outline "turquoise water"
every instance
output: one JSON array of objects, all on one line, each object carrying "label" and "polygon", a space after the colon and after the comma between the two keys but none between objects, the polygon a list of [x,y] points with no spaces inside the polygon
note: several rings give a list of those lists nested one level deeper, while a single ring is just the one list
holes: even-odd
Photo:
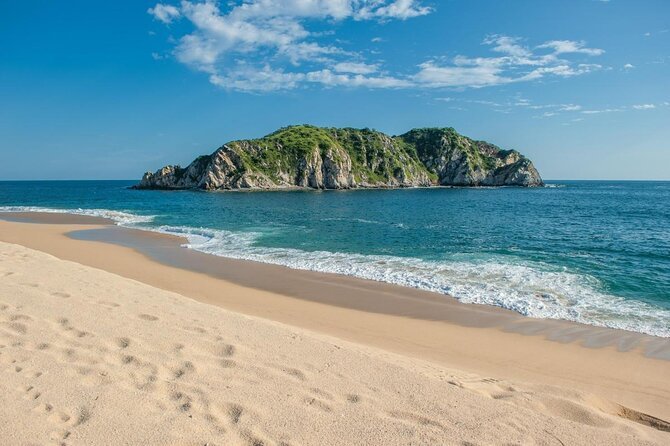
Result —
[{"label": "turquoise water", "polygon": [[55,210],[107,216],[116,220],[118,224],[183,235],[189,239],[188,247],[217,255],[285,265],[294,268],[339,273],[420,288],[454,296],[463,302],[496,305],[533,317],[564,319],[670,337],[670,182],[550,182],[549,187],[534,189],[504,188],[478,189],[455,188],[390,190],[203,193],[190,191],[138,191],[127,189],[132,182],[117,181],[61,182],[0,182],[0,210]]}]

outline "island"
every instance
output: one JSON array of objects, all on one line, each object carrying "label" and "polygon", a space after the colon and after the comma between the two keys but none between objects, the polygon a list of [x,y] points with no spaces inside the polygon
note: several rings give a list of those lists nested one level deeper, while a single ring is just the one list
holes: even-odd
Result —
[{"label": "island", "polygon": [[488,142],[474,140],[458,133],[452,128],[426,128],[414,129],[394,137],[372,129],[324,128],[308,125],[297,125],[282,128],[262,138],[233,141],[225,144],[209,155],[200,156],[185,168],[175,165],[166,166],[155,172],[146,172],[134,189],[197,189],[211,191],[245,189],[282,189],[299,188],[322,189],[387,188],[447,186],[479,187],[484,186],[512,186],[531,187],[544,186],[540,175],[530,160],[515,150],[504,150]]}]

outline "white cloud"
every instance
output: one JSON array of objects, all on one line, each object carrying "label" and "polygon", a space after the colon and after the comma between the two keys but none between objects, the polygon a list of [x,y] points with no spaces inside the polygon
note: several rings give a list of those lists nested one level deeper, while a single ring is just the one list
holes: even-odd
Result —
[{"label": "white cloud", "polygon": [[570,77],[585,74],[602,68],[602,66],[597,64],[578,64],[576,67],[568,64],[562,64],[546,67],[541,67],[534,70],[519,79],[520,80],[532,80],[541,78],[549,74],[562,77]]},{"label": "white cloud", "polygon": [[581,113],[584,114],[599,114],[606,113],[619,112],[623,111],[623,108],[608,108],[604,109],[596,109],[582,110]]},{"label": "white cloud", "polygon": [[622,67],[627,70],[635,68],[635,66],[629,63],[626,64]]},{"label": "white cloud", "polygon": [[433,60],[420,65],[420,71],[413,78],[417,84],[427,87],[481,87],[502,84],[512,82],[512,79],[500,76],[501,69],[494,65],[484,64],[472,66],[437,66]]},{"label": "white cloud", "polygon": [[562,111],[578,111],[582,109],[582,106],[573,104],[565,104],[567,105],[563,105],[559,106],[559,110]]},{"label": "white cloud", "polygon": [[[405,20],[411,18],[429,14],[432,10],[428,7],[418,5],[415,0],[397,0],[389,4],[382,6],[372,11],[372,15],[383,18],[393,18]],[[381,2],[369,2],[372,3],[383,3]]]},{"label": "white cloud", "polygon": [[[486,38],[483,43],[492,46],[492,50],[503,55],[495,57],[482,57],[472,58],[464,56],[458,56],[454,57],[451,64],[440,64],[434,61],[429,61],[419,65],[420,70],[414,77],[418,84],[425,87],[472,87],[477,88],[512,83],[538,80],[548,76],[570,77],[589,73],[603,67],[597,64],[576,64],[568,60],[557,57],[566,50],[568,46],[555,44],[557,42],[572,42],[570,41],[551,41],[537,47],[542,49],[551,48],[555,51],[548,53],[539,53],[522,44],[520,39],[507,36],[494,35]],[[576,51],[591,56],[601,54],[596,51],[580,47],[583,51]]]},{"label": "white cloud", "polygon": [[538,48],[545,49],[552,49],[556,55],[560,54],[581,53],[593,56],[597,56],[603,54],[604,50],[596,48],[589,48],[585,47],[585,42],[580,42],[568,40],[553,40],[538,46]]},{"label": "white cloud", "polygon": [[484,44],[495,45],[492,49],[497,52],[520,58],[527,58],[532,56],[532,52],[528,49],[519,44],[520,39],[507,36],[494,35],[488,37],[484,40]]},{"label": "white cloud", "polygon": [[327,25],[344,20],[371,21],[405,20],[428,14],[433,10],[422,4],[422,0],[250,0],[225,6],[213,0],[197,1],[184,0],[177,6],[159,3],[147,11],[158,20],[168,24],[179,18],[187,20],[194,29],[180,38],[172,52],[178,61],[209,75],[210,82],[226,89],[246,91],[266,91],[288,89],[315,83],[330,87],[339,86],[375,88],[476,88],[542,79],[549,76],[567,77],[585,74],[601,67],[595,64],[579,64],[559,56],[579,54],[590,57],[602,54],[602,50],[586,47],[584,42],[553,40],[534,48],[527,46],[520,38],[497,35],[488,36],[483,42],[494,54],[487,57],[456,56],[450,60],[438,59],[423,61],[413,73],[390,73],[383,70],[380,63],[365,60],[361,53],[349,51],[328,30],[310,31],[307,27],[317,21]]},{"label": "white cloud", "polygon": [[224,75],[218,74],[211,74],[209,79],[211,83],[220,87],[228,89],[249,92],[264,92],[285,89],[295,88],[299,82],[303,82],[306,76],[302,73],[288,73],[281,70],[276,70],[267,65],[260,68],[240,66]]},{"label": "white cloud", "polygon": [[[354,61],[361,57],[334,44],[324,44],[320,42],[329,32],[311,33],[304,24],[311,21],[371,20],[384,21],[395,19],[403,20],[430,13],[431,9],[421,5],[419,0],[249,0],[237,5],[231,3],[225,8],[213,0],[199,2],[183,0],[178,7],[160,3],[147,11],[157,19],[167,24],[178,18],[184,17],[195,27],[192,32],[181,37],[173,52],[177,60],[209,75],[212,83],[225,88],[252,91],[257,83],[260,91],[295,88],[299,83],[321,78],[326,84],[377,85],[382,87],[408,84],[403,80],[390,81],[391,76],[376,76],[366,80],[359,78],[377,72],[377,65]],[[311,70],[291,69],[287,64],[294,66],[311,65]]]},{"label": "white cloud", "polygon": [[330,70],[326,69],[325,70],[315,71],[307,73],[305,77],[307,81],[324,85],[328,87],[338,87],[336,86],[353,87],[382,88],[404,88],[412,86],[410,81],[405,80],[389,76],[366,76],[361,74],[339,73],[335,73]]},{"label": "white cloud", "polygon": [[655,109],[656,107],[656,105],[652,104],[640,104],[638,105],[633,105],[632,107],[637,110],[644,110]]},{"label": "white cloud", "polygon": [[371,74],[378,71],[378,66],[363,63],[349,62],[341,62],[334,65],[333,67],[335,71],[341,73],[364,74]]},{"label": "white cloud", "polygon": [[170,23],[181,15],[179,11],[175,6],[158,3],[152,8],[148,8],[147,12],[152,15],[158,20],[166,24]]}]

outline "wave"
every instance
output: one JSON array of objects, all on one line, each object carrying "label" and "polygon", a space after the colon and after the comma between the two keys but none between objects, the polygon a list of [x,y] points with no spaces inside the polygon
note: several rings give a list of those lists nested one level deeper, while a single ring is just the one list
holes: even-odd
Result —
[{"label": "wave", "polygon": [[0,206],[0,212],[31,212],[50,213],[71,214],[105,218],[111,220],[119,225],[126,226],[135,225],[152,222],[155,216],[145,216],[134,214],[128,211],[119,211],[104,209],[95,209],[73,208],[65,209],[30,206]]},{"label": "wave", "polygon": [[505,308],[530,317],[569,320],[591,325],[627,330],[663,337],[670,337],[670,311],[642,302],[599,292],[600,284],[594,277],[564,271],[554,271],[549,266],[534,262],[512,262],[509,257],[495,256],[479,260],[466,260],[455,257],[449,260],[431,261],[415,258],[320,251],[304,251],[296,249],[263,247],[255,244],[262,234],[257,232],[235,232],[205,228],[162,226],[152,229],[164,233],[186,237],[189,242],[183,246],[205,253],[231,258],[281,265],[289,268],[339,274],[415,288],[452,296],[464,303],[483,304]]},{"label": "wave", "polygon": [[71,213],[109,218],[120,225],[185,237],[188,241],[183,247],[218,256],[281,265],[289,268],[339,274],[420,289],[452,296],[464,303],[492,305],[508,309],[529,317],[568,320],[596,326],[627,330],[662,337],[670,337],[670,311],[641,301],[620,297],[603,292],[600,282],[594,277],[563,270],[538,262],[523,261],[503,255],[492,255],[480,258],[469,256],[455,255],[445,260],[435,261],[416,258],[321,251],[307,251],[291,248],[260,247],[257,243],[262,234],[258,232],[241,232],[184,226],[148,226],[155,216],[141,216],[127,212],[102,209],[55,209],[32,207],[0,207],[0,211]]}]

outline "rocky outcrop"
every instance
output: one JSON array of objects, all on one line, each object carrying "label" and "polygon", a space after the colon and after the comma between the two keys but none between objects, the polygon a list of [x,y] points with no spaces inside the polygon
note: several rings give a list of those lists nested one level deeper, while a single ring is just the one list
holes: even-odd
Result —
[{"label": "rocky outcrop", "polygon": [[236,141],[225,144],[210,155],[199,157],[186,167],[166,166],[155,172],[147,172],[135,187],[139,189],[201,189],[205,190],[302,188],[327,189],[416,187],[437,185],[450,186],[540,186],[544,183],[530,160],[514,150],[504,150],[483,141],[476,141],[459,134],[452,128],[414,129],[402,135],[393,137],[368,129],[347,129],[321,128],[303,125],[284,128],[260,139]]}]

